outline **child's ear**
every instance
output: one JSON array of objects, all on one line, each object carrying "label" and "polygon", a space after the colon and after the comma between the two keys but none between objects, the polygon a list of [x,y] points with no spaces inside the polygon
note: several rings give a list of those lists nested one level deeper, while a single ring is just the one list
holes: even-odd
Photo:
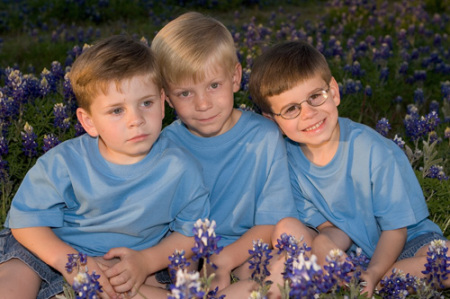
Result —
[{"label": "child's ear", "polygon": [[89,135],[93,137],[97,137],[99,135],[90,115],[85,109],[81,108],[77,108],[76,113],[78,119],[84,129]]},{"label": "child's ear", "polygon": [[165,99],[170,107],[174,109],[174,107],[168,95],[166,94],[168,93],[164,93],[164,95]]},{"label": "child's ear", "polygon": [[235,92],[239,91],[242,77],[242,65],[239,63],[237,63],[235,67],[235,69],[233,75],[233,92]]},{"label": "child's ear", "polygon": [[340,97],[339,86],[337,82],[333,76],[330,83],[330,89],[331,95],[336,106],[339,106],[340,102]]}]

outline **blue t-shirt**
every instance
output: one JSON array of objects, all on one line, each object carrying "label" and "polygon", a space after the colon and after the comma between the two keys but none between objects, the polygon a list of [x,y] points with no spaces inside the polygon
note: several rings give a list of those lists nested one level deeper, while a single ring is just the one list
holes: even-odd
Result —
[{"label": "blue t-shirt", "polygon": [[168,126],[163,130],[162,135],[172,140],[178,145],[186,147],[202,164],[205,184],[210,191],[211,211],[210,219],[215,220],[217,224],[216,233],[222,237],[219,245],[226,246],[240,238],[246,231],[256,225],[271,225],[275,224],[284,217],[296,217],[295,206],[289,181],[289,175],[285,145],[281,134],[276,124],[258,114],[243,110],[239,121],[229,131],[217,136],[206,138],[194,135],[178,120]]},{"label": "blue t-shirt", "polygon": [[158,138],[147,156],[139,162],[131,165],[119,165],[108,162],[101,156],[98,146],[98,139],[86,134],[62,143],[40,157],[24,178],[12,202],[5,227],[18,228],[43,226],[50,227],[59,238],[76,249],[91,256],[101,256],[114,247],[126,247],[136,250],[141,250],[155,245],[173,230],[191,237],[193,226],[197,219],[209,217],[209,203],[208,192],[203,183],[201,167],[192,156],[163,137]]},{"label": "blue t-shirt", "polygon": [[407,227],[408,241],[426,232],[435,232],[442,233],[439,227],[427,218],[429,214],[420,185],[404,152],[391,140],[384,137],[370,127],[357,123],[345,118],[339,118],[340,132],[340,140],[338,149],[332,161],[323,167],[316,166],[305,157],[298,143],[287,140],[288,157],[291,176],[291,182],[300,220],[308,223],[317,226],[328,220],[346,233],[353,241],[356,246],[361,248],[367,256],[372,257],[382,231]]}]

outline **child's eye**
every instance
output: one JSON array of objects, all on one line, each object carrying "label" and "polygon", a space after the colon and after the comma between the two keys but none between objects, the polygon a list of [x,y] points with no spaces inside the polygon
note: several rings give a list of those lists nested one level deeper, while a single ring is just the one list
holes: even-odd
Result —
[{"label": "child's eye", "polygon": [[111,113],[117,115],[122,113],[123,112],[123,108],[116,108],[112,110]]},{"label": "child's eye", "polygon": [[219,83],[212,83],[211,86],[212,89],[215,89],[219,87]]},{"label": "child's eye", "polygon": [[152,105],[152,101],[148,100],[150,101],[144,101],[142,104],[142,106],[146,107],[150,107]]},{"label": "child's eye", "polygon": [[181,97],[187,97],[191,94],[190,93],[189,91],[183,91],[179,93],[178,96]]}]

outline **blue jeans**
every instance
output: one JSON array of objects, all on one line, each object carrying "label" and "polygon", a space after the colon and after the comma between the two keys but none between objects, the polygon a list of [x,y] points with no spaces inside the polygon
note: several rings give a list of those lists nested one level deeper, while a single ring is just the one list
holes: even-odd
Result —
[{"label": "blue jeans", "polygon": [[41,284],[37,299],[45,299],[50,298],[58,294],[63,292],[64,279],[62,275],[34,255],[19,243],[16,240],[11,233],[10,229],[5,229],[0,232],[0,263],[8,262],[11,259],[16,258],[22,261],[38,274],[42,281]]},{"label": "blue jeans", "polygon": [[416,254],[419,249],[428,244],[432,241],[438,239],[443,240],[447,240],[445,237],[440,234],[434,232],[430,232],[421,235],[407,242],[404,247],[400,255],[397,260],[398,261],[408,258],[412,257]]}]

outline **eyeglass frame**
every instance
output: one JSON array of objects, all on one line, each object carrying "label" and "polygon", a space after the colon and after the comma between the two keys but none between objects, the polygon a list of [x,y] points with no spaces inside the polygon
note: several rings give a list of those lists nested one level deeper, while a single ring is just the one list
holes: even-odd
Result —
[{"label": "eyeglass frame", "polygon": [[310,103],[310,99],[312,95],[317,94],[317,93],[312,94],[307,97],[309,98],[298,103],[293,104],[282,109],[283,110],[288,107],[297,106],[299,110],[298,109],[298,114],[293,117],[287,118],[283,116],[282,112],[278,113],[271,112],[272,115],[282,117],[283,119],[290,120],[297,118],[300,115],[301,111],[301,105],[305,102],[312,107],[318,107],[324,104],[329,97],[328,91],[329,93],[330,89],[330,86],[328,86],[327,89],[321,89],[320,91],[324,96],[324,101],[317,105],[313,105]]}]

